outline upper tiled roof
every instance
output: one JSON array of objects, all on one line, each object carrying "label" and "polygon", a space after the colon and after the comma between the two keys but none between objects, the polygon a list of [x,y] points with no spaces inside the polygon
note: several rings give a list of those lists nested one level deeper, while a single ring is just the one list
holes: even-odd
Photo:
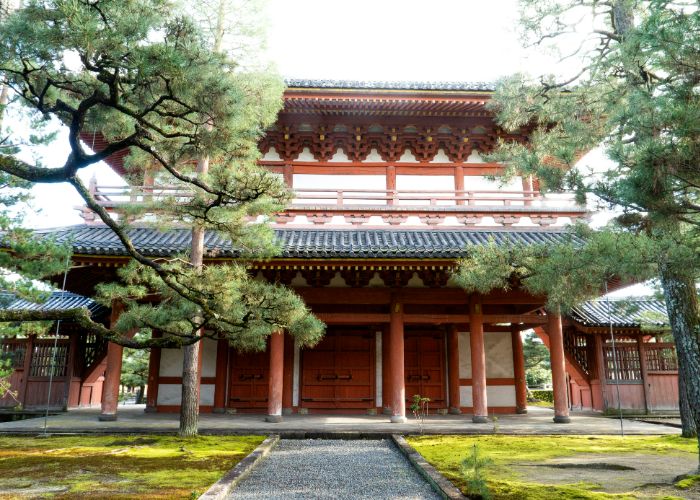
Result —
[{"label": "upper tiled roof", "polygon": [[65,310],[84,307],[88,309],[92,316],[101,316],[109,310],[92,299],[71,292],[57,291],[53,291],[48,299],[42,303],[35,303],[24,299],[11,297],[7,300],[0,301],[0,308],[3,308],[3,303],[5,304],[4,308],[10,310],[25,310],[46,311]]},{"label": "upper tiled roof", "polygon": [[[568,233],[561,231],[469,230],[347,229],[279,229],[274,230],[282,249],[281,258],[457,258],[465,256],[469,246],[484,244],[491,239],[498,243],[509,241],[528,244],[539,243],[554,243],[568,237]],[[104,226],[79,225],[65,228],[43,230],[37,232],[55,236],[59,242],[72,241],[74,252],[78,254],[124,256],[127,252],[112,230]],[[133,228],[128,232],[138,250],[152,256],[167,256],[188,251],[192,232],[188,229],[174,229],[163,231],[151,228]],[[238,253],[227,239],[220,234],[209,232],[205,235],[205,247],[207,255],[213,257],[236,257]]]},{"label": "upper tiled roof", "polygon": [[586,302],[575,308],[569,313],[569,317],[586,326],[609,326],[611,320],[614,327],[638,327],[642,324],[652,325],[662,327],[668,325],[668,318],[665,305],[662,301],[646,299],[648,300],[598,300]]},{"label": "upper tiled roof", "polygon": [[380,90],[425,90],[448,91],[495,91],[495,83],[491,82],[460,82],[438,81],[372,81],[348,80],[305,79],[286,79],[287,86],[291,88],[318,88],[341,89]]}]

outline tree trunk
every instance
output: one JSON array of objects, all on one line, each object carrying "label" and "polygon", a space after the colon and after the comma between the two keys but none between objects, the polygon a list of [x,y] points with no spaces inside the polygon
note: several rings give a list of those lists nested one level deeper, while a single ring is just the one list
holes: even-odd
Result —
[{"label": "tree trunk", "polygon": [[[681,418],[683,422],[684,436],[686,428],[693,431],[696,436],[700,419],[700,384],[696,383],[700,380],[700,320],[698,314],[698,300],[694,280],[678,274],[665,263],[661,263],[659,267],[661,280],[670,324],[676,347],[678,362]],[[699,470],[700,468],[700,453],[699,455]]]},{"label": "tree trunk", "polygon": [[682,428],[682,436],[690,438],[697,436],[697,427],[692,415],[692,411],[685,385],[685,377],[679,377],[679,404]]},{"label": "tree trunk", "polygon": [[143,402],[144,397],[145,387],[144,385],[140,385],[136,396],[135,404],[142,404]]},{"label": "tree trunk", "polygon": [[[198,432],[198,425],[200,378],[200,341],[187,346],[183,350],[183,364],[182,387],[180,419],[179,436],[188,437],[196,436]],[[203,266],[204,240],[205,231],[203,227],[195,226],[192,230],[191,255],[191,263],[194,268],[201,270]],[[201,175],[208,173],[209,159],[206,155],[198,161],[196,172]]]}]

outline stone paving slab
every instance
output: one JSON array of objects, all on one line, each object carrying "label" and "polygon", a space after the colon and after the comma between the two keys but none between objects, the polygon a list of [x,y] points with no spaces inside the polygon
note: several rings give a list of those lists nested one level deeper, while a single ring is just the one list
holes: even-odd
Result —
[{"label": "stone paving slab", "polygon": [[[391,424],[388,416],[350,415],[286,415],[282,423],[269,423],[264,421],[264,415],[238,414],[201,414],[199,431],[204,434],[279,434],[283,437],[317,437],[339,433],[371,435],[378,437],[394,434],[416,434],[420,432],[418,424],[412,419],[403,424]],[[429,416],[425,421],[424,434],[481,434],[492,433],[520,435],[535,434],[584,434],[588,435],[620,434],[619,420],[588,414],[573,413],[571,424],[556,424],[552,422],[553,412],[548,409],[531,407],[527,415],[500,415],[496,426],[493,422],[478,424],[471,423],[471,415],[461,415]],[[178,428],[178,413],[144,413],[143,405],[125,405],[118,408],[118,420],[111,422],[98,422],[99,408],[72,410],[65,413],[49,417],[47,428],[50,433],[143,433],[176,432]],[[625,434],[680,434],[680,429],[667,426],[631,420],[624,420]],[[43,417],[25,420],[0,423],[0,433],[40,433],[43,429]]]},{"label": "stone paving slab", "polygon": [[254,469],[231,493],[228,498],[242,500],[285,499],[375,499],[379,498],[394,499],[437,499],[441,498],[419,474],[389,440],[282,440],[263,462]]}]

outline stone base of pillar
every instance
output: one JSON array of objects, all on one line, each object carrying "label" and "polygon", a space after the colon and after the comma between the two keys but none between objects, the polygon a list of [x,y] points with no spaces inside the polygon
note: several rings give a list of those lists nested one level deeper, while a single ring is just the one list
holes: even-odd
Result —
[{"label": "stone base of pillar", "polygon": [[405,416],[395,415],[390,418],[391,423],[406,423],[407,421],[406,417]]},{"label": "stone base of pillar", "polygon": [[487,416],[480,416],[474,415],[472,418],[472,422],[481,424],[482,423],[488,423],[489,420]]},{"label": "stone base of pillar", "polygon": [[117,415],[116,413],[114,414],[100,414],[98,418],[99,421],[116,421],[117,419]]},{"label": "stone base of pillar", "polygon": [[227,411],[226,410],[225,408],[218,408],[216,407],[212,409],[212,413],[219,414],[223,414]]},{"label": "stone base of pillar", "polygon": [[516,414],[527,414],[528,412],[527,408],[516,408]]},{"label": "stone base of pillar", "polygon": [[283,419],[281,415],[269,415],[265,417],[265,421],[267,422],[274,423],[278,423],[282,422]]},{"label": "stone base of pillar", "polygon": [[283,408],[282,411],[282,415],[292,415],[293,413],[293,409],[291,408]]},{"label": "stone base of pillar", "polygon": [[448,411],[449,413],[450,414],[457,415],[461,414],[461,409],[459,408],[454,407],[450,407]]},{"label": "stone base of pillar", "polygon": [[558,415],[553,418],[554,423],[570,423],[571,421],[570,417],[568,416],[560,416]]}]

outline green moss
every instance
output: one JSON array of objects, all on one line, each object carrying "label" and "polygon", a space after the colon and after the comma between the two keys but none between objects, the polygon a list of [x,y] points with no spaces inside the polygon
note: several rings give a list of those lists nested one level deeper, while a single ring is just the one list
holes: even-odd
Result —
[{"label": "green moss", "polygon": [[177,498],[189,498],[193,491],[202,492],[261,443],[264,436],[202,436],[190,439],[183,439],[172,436],[58,436],[46,438],[13,437],[0,439],[0,490],[14,490],[20,488],[42,489],[62,486],[68,489],[60,498],[78,498],[87,495],[105,498],[132,498],[136,494],[142,499]]},{"label": "green moss", "polygon": [[562,485],[551,485],[525,481],[509,466],[514,464],[540,462],[555,458],[587,453],[598,454],[616,454],[625,453],[658,454],[666,456],[698,452],[697,441],[676,436],[628,436],[624,438],[613,436],[417,436],[407,438],[410,444],[444,475],[465,492],[466,486],[460,468],[460,463],[476,442],[482,455],[491,459],[493,463],[487,474],[489,487],[495,498],[516,500],[537,499],[589,499],[636,498],[629,495],[615,495],[594,491],[599,486],[590,484]]},{"label": "green moss", "polygon": [[700,486],[700,475],[691,475],[675,483],[675,486],[680,489],[689,489],[697,485]]}]

